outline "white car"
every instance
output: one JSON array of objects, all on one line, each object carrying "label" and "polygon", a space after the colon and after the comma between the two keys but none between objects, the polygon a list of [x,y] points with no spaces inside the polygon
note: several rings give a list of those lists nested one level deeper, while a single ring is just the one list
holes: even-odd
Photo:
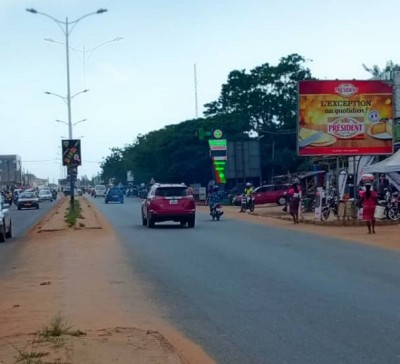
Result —
[{"label": "white car", "polygon": [[0,194],[0,242],[5,242],[7,238],[11,238],[12,236],[12,222],[11,217],[9,211],[9,204],[5,203],[3,198]]},{"label": "white car", "polygon": [[105,197],[106,193],[106,186],[104,185],[96,185],[94,189],[94,196],[95,198],[100,197]]},{"label": "white car", "polygon": [[43,190],[40,190],[38,195],[39,199],[40,202],[45,201],[53,202],[53,196],[50,190],[45,189],[41,189]]}]

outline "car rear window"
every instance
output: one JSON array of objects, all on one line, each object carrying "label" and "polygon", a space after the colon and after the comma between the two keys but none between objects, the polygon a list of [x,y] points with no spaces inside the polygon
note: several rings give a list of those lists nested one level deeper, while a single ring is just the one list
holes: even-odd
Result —
[{"label": "car rear window", "polygon": [[35,194],[33,193],[27,192],[25,192],[21,194],[21,197],[26,198],[35,198]]},{"label": "car rear window", "polygon": [[122,194],[122,191],[118,188],[111,188],[109,191],[109,193],[118,194]]},{"label": "car rear window", "polygon": [[106,189],[105,186],[101,185],[97,186],[96,185],[95,190],[105,190]]},{"label": "car rear window", "polygon": [[158,196],[169,197],[184,196],[188,196],[188,192],[186,188],[184,187],[160,187],[155,191],[155,195]]}]

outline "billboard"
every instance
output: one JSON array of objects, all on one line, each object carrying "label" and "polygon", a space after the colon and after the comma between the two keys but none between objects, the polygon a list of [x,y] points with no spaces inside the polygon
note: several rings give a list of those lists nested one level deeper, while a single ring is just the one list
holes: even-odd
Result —
[{"label": "billboard", "polygon": [[76,166],[81,165],[81,148],[80,139],[69,139],[67,140],[62,140],[62,148],[63,162],[63,166]]},{"label": "billboard", "polygon": [[393,154],[393,89],[391,84],[385,81],[330,80],[332,81],[299,81],[298,98],[298,128],[297,149],[300,156],[380,155]]},{"label": "billboard", "polygon": [[226,170],[227,178],[232,179],[240,179],[244,180],[252,178],[261,178],[261,168],[260,149],[259,140],[250,140],[246,141],[228,141],[227,169]]}]

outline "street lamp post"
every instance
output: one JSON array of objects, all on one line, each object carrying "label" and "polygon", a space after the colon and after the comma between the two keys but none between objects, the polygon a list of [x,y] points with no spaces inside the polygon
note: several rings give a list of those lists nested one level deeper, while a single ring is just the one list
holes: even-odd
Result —
[{"label": "street lamp post", "polygon": [[[67,96],[68,118],[70,139],[72,139],[71,109],[70,77],[69,54],[69,37],[77,23],[88,16],[97,14],[101,14],[107,11],[107,9],[100,9],[94,12],[88,13],[73,21],[69,21],[67,16],[65,22],[57,19],[52,16],[42,12],[40,12],[32,8],[25,10],[34,14],[39,14],[49,18],[53,20],[60,28],[64,34],[66,39],[65,43],[66,47],[66,57],[67,79]],[[70,29],[70,24],[72,26]]]},{"label": "street lamp post", "polygon": [[[107,44],[115,42],[118,42],[124,39],[123,37],[119,36],[118,36],[110,40],[106,41],[105,41],[87,50],[85,46],[83,46],[82,50],[75,48],[70,46],[69,48],[77,52],[78,52],[82,53],[83,67],[84,84],[86,88],[86,63],[94,52],[99,48]],[[58,44],[65,45],[64,43],[56,40],[50,37],[48,37],[44,38],[45,41]]]},{"label": "street lamp post", "polygon": [[[71,106],[71,100],[73,99],[80,94],[85,93],[89,91],[88,89],[84,89],[84,90],[78,92],[73,95],[68,97],[69,96],[65,97],[56,93],[47,91],[44,92],[45,94],[55,96],[61,99],[67,104],[68,108],[68,123],[63,121],[55,120],[64,123],[68,125],[69,131],[69,139],[73,139],[73,135],[72,126],[76,125],[79,122],[73,123],[71,121],[71,109],[70,104]],[[86,121],[86,119],[84,119],[78,122]]]},{"label": "street lamp post", "polygon": [[[69,37],[78,22],[87,17],[93,15],[97,14],[101,14],[107,11],[107,9],[100,9],[94,12],[88,13],[73,21],[69,21],[67,16],[65,22],[57,19],[50,15],[38,11],[33,8],[30,8],[25,10],[34,14],[39,14],[49,18],[55,22],[60,28],[65,36],[66,53],[67,83],[67,98],[66,96],[68,111],[68,121],[69,135],[69,139],[72,139],[72,128],[71,105],[70,80],[69,54]],[[75,208],[74,207],[74,186],[72,174],[71,175],[71,209]],[[53,94],[59,96],[59,95]]]},{"label": "street lamp post", "polygon": [[[82,122],[84,122],[88,119],[83,119],[81,120],[80,120],[76,122],[72,123],[72,126],[74,126]],[[70,125],[67,122],[57,119],[54,121],[61,123],[65,124],[66,125]]]}]

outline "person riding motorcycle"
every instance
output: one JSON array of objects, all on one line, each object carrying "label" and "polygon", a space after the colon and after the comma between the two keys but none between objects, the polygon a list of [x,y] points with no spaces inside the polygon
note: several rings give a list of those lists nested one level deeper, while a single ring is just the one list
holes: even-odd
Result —
[{"label": "person riding motorcycle", "polygon": [[253,187],[251,183],[249,182],[247,183],[242,196],[245,198],[245,206],[242,204],[240,212],[245,212],[246,209],[250,209],[252,211],[253,205],[252,207],[253,199]]},{"label": "person riding motorcycle", "polygon": [[219,189],[218,185],[214,185],[211,190],[208,197],[208,202],[210,210],[210,215],[212,214],[212,210],[214,205],[220,202],[219,194],[218,193]]},{"label": "person riding motorcycle", "polygon": [[252,196],[253,191],[253,187],[251,183],[249,182],[245,184],[247,185],[246,186],[244,190],[244,195],[247,196]]}]

